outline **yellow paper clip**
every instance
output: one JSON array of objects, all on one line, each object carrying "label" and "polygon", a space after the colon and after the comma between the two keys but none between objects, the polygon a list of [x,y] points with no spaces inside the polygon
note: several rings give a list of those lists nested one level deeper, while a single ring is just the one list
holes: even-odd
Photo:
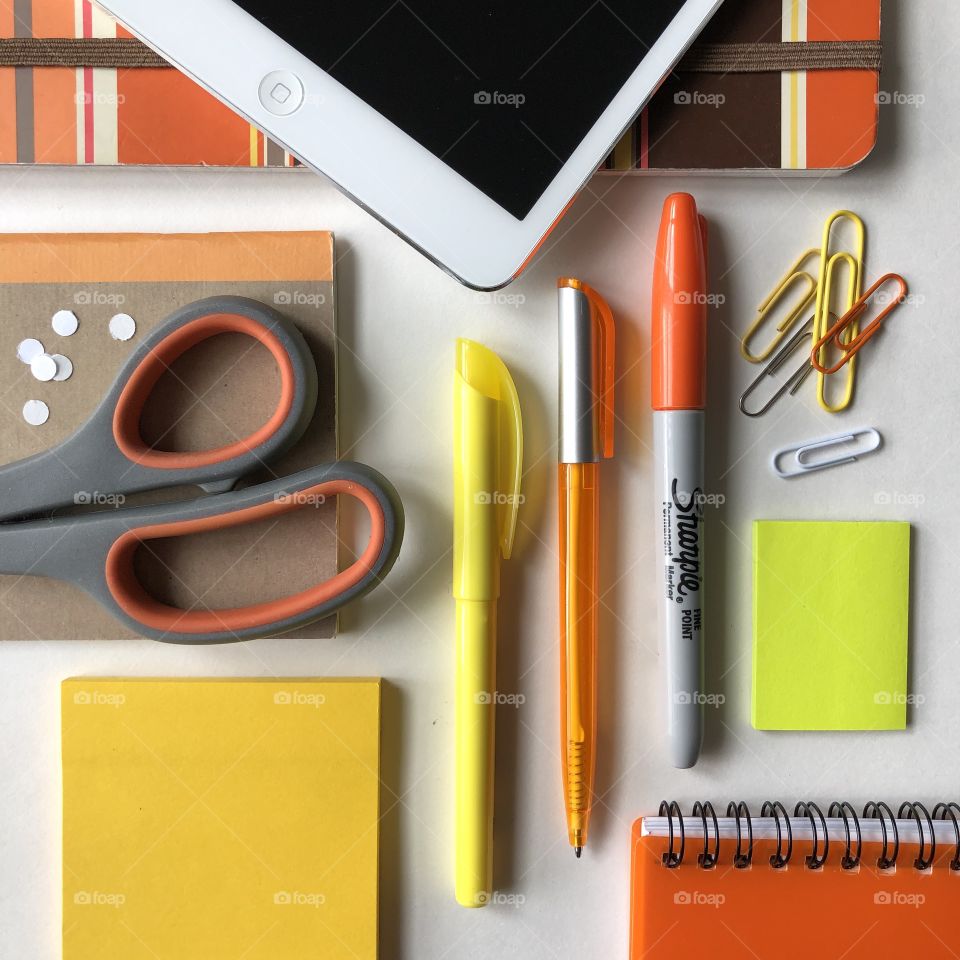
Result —
[{"label": "yellow paper clip", "polygon": [[[832,325],[831,314],[834,301],[835,274],[838,266],[844,264],[848,273],[846,296],[841,307],[833,312],[841,316],[847,315],[861,297],[864,267],[866,232],[862,219],[850,210],[838,210],[826,220],[823,231],[820,268],[817,290],[813,338],[818,344]],[[841,398],[836,402],[829,401],[826,394],[826,386],[828,375],[817,370],[817,401],[826,412],[836,413],[846,409],[852,401],[855,381],[856,361],[854,356],[846,366],[846,384]],[[856,242],[854,252],[830,252],[831,233],[835,224],[841,220],[848,220],[854,225]],[[844,337],[836,342],[840,348],[856,339],[859,332],[858,322],[845,326]],[[826,368],[828,347],[825,343],[820,349],[818,359],[820,367]]]},{"label": "yellow paper clip", "polygon": [[[787,271],[758,309],[758,315],[741,340],[741,355],[748,361],[754,363],[762,363],[770,357],[789,333],[796,322],[803,317],[816,298],[818,285],[817,278],[804,268],[810,258],[820,255],[820,248],[811,248],[804,252]],[[751,354],[750,343],[788,294],[793,288],[799,288],[800,296],[781,322],[776,326],[777,334],[760,353]]]}]

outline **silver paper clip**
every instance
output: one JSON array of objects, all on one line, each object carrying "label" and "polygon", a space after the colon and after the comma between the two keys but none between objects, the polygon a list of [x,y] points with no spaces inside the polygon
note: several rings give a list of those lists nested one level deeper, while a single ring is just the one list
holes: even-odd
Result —
[{"label": "silver paper clip", "polygon": [[812,338],[814,321],[812,317],[780,348],[754,381],[749,385],[740,398],[739,405],[741,412],[750,417],[760,417],[767,413],[785,393],[795,394],[814,369],[807,349],[805,360],[774,394],[766,404],[758,410],[752,411],[747,409],[747,402],[755,391],[760,387],[767,377],[771,377],[798,351],[805,340]]},{"label": "silver paper clip", "polygon": [[[879,449],[882,443],[882,437],[875,428],[865,428],[777,450],[772,457],[771,463],[773,471],[782,479],[789,479],[826,469],[855,462],[860,458]],[[853,451],[825,459],[814,456],[819,452],[830,451],[838,447],[848,446],[852,444],[858,444]],[[781,467],[780,460],[789,457],[785,470]],[[868,438],[865,443],[860,443],[862,438]]]}]

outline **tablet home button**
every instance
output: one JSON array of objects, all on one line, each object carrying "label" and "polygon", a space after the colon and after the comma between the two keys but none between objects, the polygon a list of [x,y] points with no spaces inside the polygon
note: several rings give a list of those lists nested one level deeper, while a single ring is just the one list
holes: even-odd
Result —
[{"label": "tablet home button", "polygon": [[292,114],[302,105],[304,98],[304,90],[302,82],[296,75],[288,71],[278,70],[270,73],[264,77],[259,86],[259,99],[264,108],[276,116],[287,116]]}]

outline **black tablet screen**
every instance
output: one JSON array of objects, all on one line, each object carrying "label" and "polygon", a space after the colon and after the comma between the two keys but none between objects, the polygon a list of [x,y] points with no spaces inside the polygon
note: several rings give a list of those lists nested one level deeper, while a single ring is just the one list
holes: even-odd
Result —
[{"label": "black tablet screen", "polygon": [[465,3],[448,0],[356,0],[346,3],[316,4],[295,0],[235,0],[242,7],[518,219],[524,218],[683,4],[683,0],[557,0],[549,4],[504,0]]}]

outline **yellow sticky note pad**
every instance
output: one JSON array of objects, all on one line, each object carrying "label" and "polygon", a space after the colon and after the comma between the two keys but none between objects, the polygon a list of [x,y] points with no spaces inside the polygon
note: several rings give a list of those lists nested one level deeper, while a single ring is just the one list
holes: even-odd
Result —
[{"label": "yellow sticky note pad", "polygon": [[322,957],[326,960],[371,960],[377,955],[380,680],[131,680],[79,678],[62,684],[63,836],[63,960],[126,960],[242,958],[246,960]]},{"label": "yellow sticky note pad", "polygon": [[906,728],[909,593],[910,524],[899,522],[802,522],[756,521],[753,530],[754,573],[752,722],[755,728],[774,730],[889,730]]}]

